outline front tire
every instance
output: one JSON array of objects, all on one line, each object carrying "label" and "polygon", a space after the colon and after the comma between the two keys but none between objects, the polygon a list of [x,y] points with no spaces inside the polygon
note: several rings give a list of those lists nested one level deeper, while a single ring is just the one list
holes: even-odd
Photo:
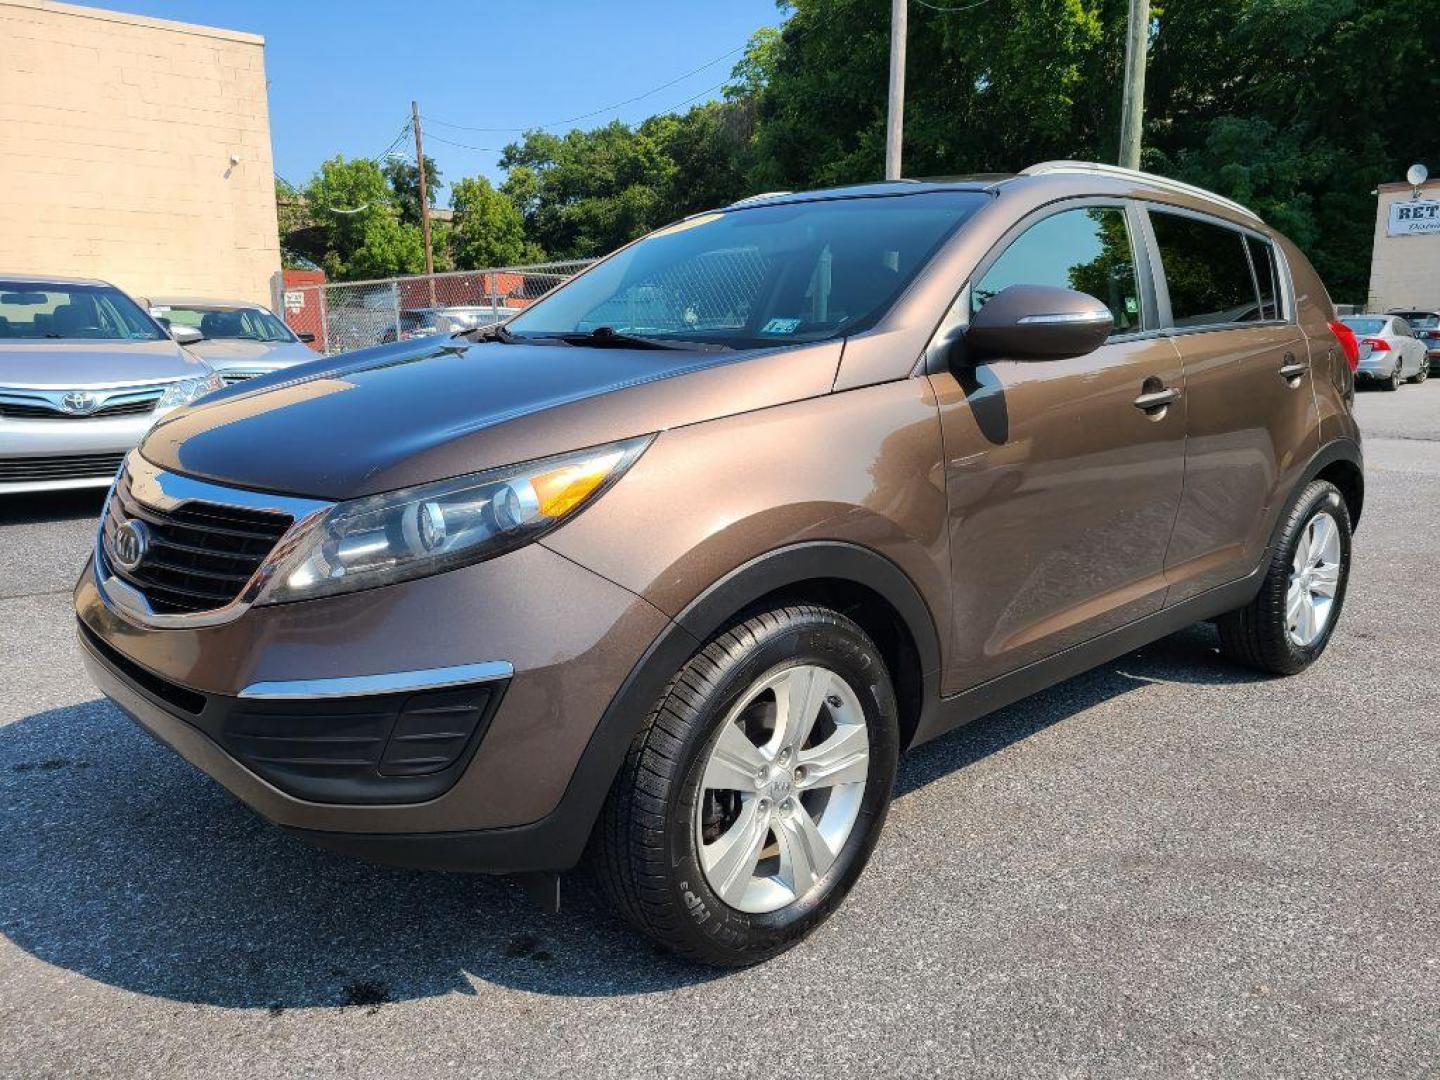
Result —
[{"label": "front tire", "polygon": [[1248,605],[1217,620],[1222,654],[1235,661],[1274,674],[1295,674],[1305,669],[1322,654],[1338,622],[1347,587],[1351,550],[1351,522],[1341,492],[1328,481],[1315,481],[1307,486],[1285,520],[1276,541],[1264,581],[1256,597]]},{"label": "front tire", "polygon": [[1430,365],[1428,359],[1424,359],[1420,365],[1415,375],[1411,377],[1410,382],[1417,385],[1422,384],[1426,381],[1430,373]]},{"label": "front tire", "polygon": [[744,966],[770,958],[804,938],[834,911],[861,873],[877,840],[891,799],[899,742],[897,712],[891,677],[876,646],[855,622],[828,608],[806,605],[763,610],[717,635],[677,673],[634,740],[602,813],[591,852],[602,886],[622,915],[651,939],[690,959],[719,966]]}]

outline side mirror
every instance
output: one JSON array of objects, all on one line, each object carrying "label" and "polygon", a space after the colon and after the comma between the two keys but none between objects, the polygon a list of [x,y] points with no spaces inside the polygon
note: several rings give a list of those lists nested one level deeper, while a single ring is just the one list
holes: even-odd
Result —
[{"label": "side mirror", "polygon": [[308,344],[313,343],[316,339],[315,334],[310,332],[300,332],[295,334],[300,342]]},{"label": "side mirror", "polygon": [[196,328],[184,325],[172,325],[168,328],[172,337],[178,344],[183,345],[193,344],[203,340],[203,334]]},{"label": "side mirror", "polygon": [[1102,345],[1113,329],[1113,316],[1101,301],[1085,293],[1059,287],[1032,285],[1013,285],[1002,290],[986,302],[972,318],[963,336],[966,357],[972,362],[989,359],[1038,360],[1064,359],[1089,354]]}]

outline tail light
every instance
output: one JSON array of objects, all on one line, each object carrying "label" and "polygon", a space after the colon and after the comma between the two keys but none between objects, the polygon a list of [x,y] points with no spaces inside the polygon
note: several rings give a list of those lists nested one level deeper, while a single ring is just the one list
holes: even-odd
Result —
[{"label": "tail light", "polygon": [[1389,351],[1390,347],[1387,341],[1381,338],[1367,337],[1359,340],[1364,344],[1368,344],[1371,348],[1372,352],[1379,353]]},{"label": "tail light", "polygon": [[1351,328],[1339,321],[1332,321],[1327,325],[1338,341],[1346,358],[1347,363],[1352,373],[1358,370],[1359,360],[1359,341]]}]

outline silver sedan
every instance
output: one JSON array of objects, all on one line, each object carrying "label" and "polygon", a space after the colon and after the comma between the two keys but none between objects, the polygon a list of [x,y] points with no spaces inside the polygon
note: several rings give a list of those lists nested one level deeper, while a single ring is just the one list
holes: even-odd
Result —
[{"label": "silver sedan", "polygon": [[171,331],[178,341],[217,370],[227,384],[317,359],[322,355],[307,346],[314,336],[309,334],[297,335],[269,309],[251,302],[181,297],[151,297],[150,313]]},{"label": "silver sedan", "polygon": [[1429,365],[1426,345],[1415,334],[1405,319],[1394,315],[1360,315],[1347,317],[1342,320],[1356,335],[1360,346],[1360,359],[1356,377],[1377,381],[1387,390],[1397,390],[1403,381],[1423,382],[1429,374]]},{"label": "silver sedan", "polygon": [[138,443],[158,416],[224,385],[211,367],[179,346],[138,304],[115,287],[101,281],[48,277],[0,278],[0,495],[45,490],[108,486],[126,453]]}]

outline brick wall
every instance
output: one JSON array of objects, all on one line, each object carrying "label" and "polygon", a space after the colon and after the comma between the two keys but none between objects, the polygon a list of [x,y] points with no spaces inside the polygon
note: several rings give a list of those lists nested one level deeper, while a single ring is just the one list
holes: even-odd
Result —
[{"label": "brick wall", "polygon": [[262,37],[40,0],[0,0],[0,271],[86,275],[110,280],[135,295],[176,294],[249,299],[269,304],[272,277],[280,268]]}]

